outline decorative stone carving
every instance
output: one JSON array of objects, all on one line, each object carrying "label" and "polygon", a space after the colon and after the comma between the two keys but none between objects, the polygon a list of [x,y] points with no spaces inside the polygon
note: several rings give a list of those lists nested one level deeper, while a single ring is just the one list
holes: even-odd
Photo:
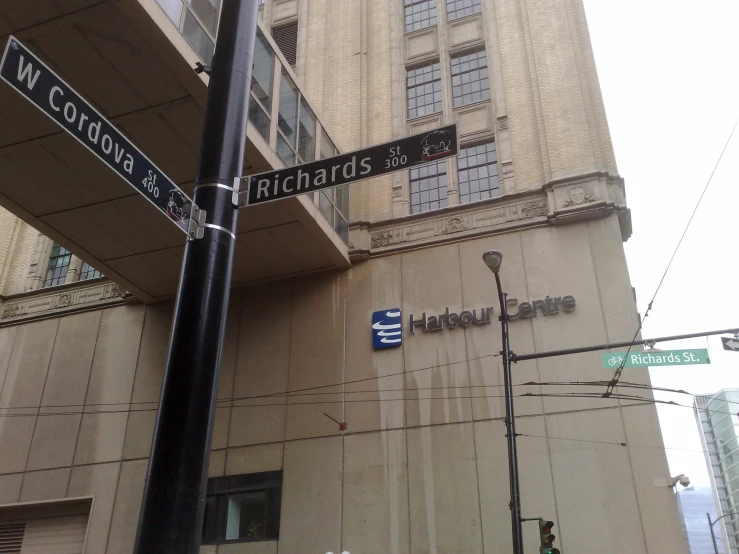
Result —
[{"label": "decorative stone carving", "polygon": [[67,289],[63,292],[54,293],[51,289],[47,294],[39,294],[39,291],[24,294],[22,298],[15,300],[10,300],[5,303],[0,314],[0,320],[4,323],[10,320],[31,319],[64,312],[74,311],[82,307],[87,308],[97,305],[101,306],[115,305],[134,295],[114,283],[101,283],[85,286],[84,282],[80,282],[76,287]]},{"label": "decorative stone carving", "polygon": [[497,118],[498,126],[498,130],[504,130],[508,129],[508,121],[507,116],[501,116]]},{"label": "decorative stone carving", "polygon": [[564,207],[569,207],[583,204],[584,203],[591,203],[595,201],[593,197],[587,194],[585,190],[582,186],[573,186],[575,187],[570,187],[568,191],[569,197],[564,203]]},{"label": "decorative stone carving", "polygon": [[533,202],[529,202],[522,205],[521,209],[521,213],[524,219],[528,219],[541,216],[547,216],[547,205],[545,200],[540,200]]},{"label": "decorative stone carving", "polygon": [[371,248],[379,248],[391,245],[401,241],[397,240],[393,231],[382,231],[377,233],[372,234],[371,239]]},{"label": "decorative stone carving", "polygon": [[394,228],[378,230],[371,233],[371,249],[382,249],[398,245],[432,241],[436,238],[440,239],[449,235],[459,233],[467,233],[513,223],[523,220],[546,216],[548,212],[548,206],[546,198],[539,198],[528,201],[483,207],[474,212],[466,211],[462,214],[409,223]]},{"label": "decorative stone carving", "polygon": [[444,222],[441,232],[443,234],[447,234],[459,232],[468,229],[466,224],[461,217],[454,217]]}]

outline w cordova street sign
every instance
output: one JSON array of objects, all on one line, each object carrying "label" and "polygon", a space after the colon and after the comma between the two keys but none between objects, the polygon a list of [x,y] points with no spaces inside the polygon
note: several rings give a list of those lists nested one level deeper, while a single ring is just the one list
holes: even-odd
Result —
[{"label": "w cordova street sign", "polygon": [[182,230],[188,234],[192,200],[136,147],[90,104],[14,37],[10,35],[0,65],[0,78],[7,83],[94,154],[158,209]]}]

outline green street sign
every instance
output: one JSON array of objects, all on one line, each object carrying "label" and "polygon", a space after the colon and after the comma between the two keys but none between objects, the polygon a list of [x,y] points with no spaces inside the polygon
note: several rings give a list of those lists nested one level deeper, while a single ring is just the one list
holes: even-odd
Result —
[{"label": "green street sign", "polygon": [[628,355],[624,352],[618,353],[608,353],[602,354],[602,359],[603,367],[607,369],[615,369],[619,367],[626,356],[627,357],[624,367],[630,368],[637,367],[664,366],[706,364],[710,364],[710,361],[707,349],[688,349],[686,350],[674,350],[658,352],[629,352]]}]

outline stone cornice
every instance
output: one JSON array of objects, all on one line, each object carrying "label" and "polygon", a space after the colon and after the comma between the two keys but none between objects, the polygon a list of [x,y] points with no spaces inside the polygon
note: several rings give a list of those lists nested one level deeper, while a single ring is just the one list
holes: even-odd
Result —
[{"label": "stone cornice", "polygon": [[0,298],[0,327],[42,318],[55,317],[71,313],[118,305],[134,300],[131,294],[116,284],[102,277],[92,282],[85,281],[67,284],[47,289],[42,289]]},{"label": "stone cornice", "polygon": [[353,261],[390,253],[483,235],[500,233],[523,228],[545,225],[565,224],[583,220],[606,217],[615,213],[619,216],[623,241],[631,234],[630,215],[626,204],[623,180],[606,172],[594,171],[548,182],[538,189],[508,195],[472,204],[466,204],[379,222],[355,222],[350,227],[350,255]]}]

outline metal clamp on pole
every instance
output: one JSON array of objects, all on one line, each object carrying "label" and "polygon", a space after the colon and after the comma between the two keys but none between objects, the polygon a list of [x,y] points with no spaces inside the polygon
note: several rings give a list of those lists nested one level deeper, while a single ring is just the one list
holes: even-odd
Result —
[{"label": "metal clamp on pole", "polygon": [[231,187],[221,183],[216,182],[212,183],[206,183],[200,184],[196,186],[196,190],[200,188],[214,187],[228,190],[232,192],[232,197],[231,201],[234,207],[240,207],[239,202],[239,196],[240,184],[241,178],[237,177],[233,179],[233,186]]},{"label": "metal clamp on pole", "polygon": [[207,215],[206,211],[201,209],[194,203],[190,205],[190,217],[188,221],[188,236],[192,239],[201,239],[203,236],[205,219]]},{"label": "metal clamp on pole", "polygon": [[237,196],[237,200],[235,204],[238,208],[242,208],[248,206],[248,192],[249,186],[250,176],[244,176],[241,180],[245,181],[245,185],[242,189]]}]

